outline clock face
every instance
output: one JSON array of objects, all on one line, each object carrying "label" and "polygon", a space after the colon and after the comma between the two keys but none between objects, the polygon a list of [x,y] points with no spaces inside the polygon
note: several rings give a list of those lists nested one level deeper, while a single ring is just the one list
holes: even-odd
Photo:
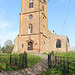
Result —
[{"label": "clock face", "polygon": [[29,15],[29,19],[32,19],[33,15]]}]

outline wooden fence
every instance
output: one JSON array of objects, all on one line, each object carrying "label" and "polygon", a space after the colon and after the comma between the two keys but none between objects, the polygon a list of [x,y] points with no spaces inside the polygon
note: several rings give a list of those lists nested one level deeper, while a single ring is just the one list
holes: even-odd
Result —
[{"label": "wooden fence", "polygon": [[74,58],[62,57],[56,56],[49,54],[48,57],[48,66],[51,70],[51,68],[56,67],[61,70],[61,74],[62,73],[61,75],[73,75],[75,74],[75,59]]}]

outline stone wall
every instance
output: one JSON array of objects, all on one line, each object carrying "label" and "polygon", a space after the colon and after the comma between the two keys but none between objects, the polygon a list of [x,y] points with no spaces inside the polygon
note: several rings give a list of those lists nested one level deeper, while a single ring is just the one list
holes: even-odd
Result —
[{"label": "stone wall", "polygon": [[[15,41],[14,50],[13,48],[13,53],[23,53],[24,51],[32,53],[36,53],[51,52],[51,51],[58,52],[69,52],[70,50],[70,46],[68,41],[68,37],[66,36],[57,35],[48,30],[48,25],[47,10],[47,3],[42,1],[45,1],[43,0],[38,1],[40,0],[33,0],[34,4],[33,2],[33,8],[29,8],[29,1],[31,0],[22,0],[22,5],[20,17],[19,33],[20,34],[16,37]],[[28,48],[28,42],[32,42],[33,44],[33,50],[29,51]],[[59,38],[61,41],[61,48],[56,48],[56,43]],[[30,24],[32,24],[33,30],[31,31],[33,32],[29,34],[28,31],[29,31],[28,29]],[[32,19],[29,19],[29,15],[33,15]],[[43,4],[44,6],[44,11],[42,8]],[[22,44],[24,45],[22,48]]]},{"label": "stone wall", "polygon": [[11,53],[19,53],[19,35],[18,35],[15,40],[14,49],[13,47],[13,52]]},{"label": "stone wall", "polygon": [[[68,37],[66,36],[59,35],[55,34],[50,31],[49,30],[49,34],[50,40],[49,38],[50,42],[50,51],[59,52],[69,52],[71,50],[70,47],[68,40]],[[56,48],[56,44],[57,40],[60,40],[61,42],[61,48]]]}]

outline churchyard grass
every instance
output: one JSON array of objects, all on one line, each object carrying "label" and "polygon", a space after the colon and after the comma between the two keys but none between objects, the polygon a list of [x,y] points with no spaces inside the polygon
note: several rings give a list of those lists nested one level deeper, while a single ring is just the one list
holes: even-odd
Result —
[{"label": "churchyard grass", "polygon": [[[73,61],[73,63],[74,63],[75,63],[75,60],[74,62],[75,59],[75,52],[69,52],[67,53],[55,53],[54,56],[63,57],[68,57],[71,64],[70,63],[69,67],[75,69],[75,64],[74,64],[72,64],[72,61],[70,60],[74,59]],[[43,75],[64,75],[62,70],[62,66],[57,65],[53,67],[46,72],[45,71]],[[74,70],[70,70],[70,72],[73,74],[71,75],[75,75],[75,71]],[[46,54],[47,56],[47,53],[43,53]],[[68,75],[67,72],[66,75]],[[67,61],[66,59],[65,61]]]},{"label": "churchyard grass", "polygon": [[[30,67],[35,64],[42,60],[42,58],[38,56],[34,55],[31,55],[27,54],[27,67]],[[6,62],[7,60],[9,64],[10,59],[9,61],[10,57],[9,58],[10,54],[6,54],[2,53],[0,55],[1,60],[0,64],[0,68],[5,71],[7,70],[6,67]],[[11,68],[9,65],[8,70],[11,71],[19,70],[19,68],[13,67],[15,68]],[[10,55],[16,56],[17,55],[19,61],[19,54],[12,54]]]},{"label": "churchyard grass", "polygon": [[55,53],[55,56],[67,57],[71,58],[75,58],[75,52],[69,52],[67,53]]},{"label": "churchyard grass", "polygon": [[29,67],[37,63],[42,60],[42,58],[38,56],[34,55],[28,55],[27,60],[28,58],[27,63],[28,61],[28,67]]},{"label": "churchyard grass", "polygon": [[[67,53],[54,53],[55,57],[56,56],[66,57],[75,58],[75,52],[69,52]],[[45,52],[41,54],[47,55],[51,53],[50,52],[48,53]]]}]

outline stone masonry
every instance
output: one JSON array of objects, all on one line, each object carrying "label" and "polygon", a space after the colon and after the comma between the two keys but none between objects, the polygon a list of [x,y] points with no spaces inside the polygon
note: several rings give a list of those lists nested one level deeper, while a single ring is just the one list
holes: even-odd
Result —
[{"label": "stone masonry", "polygon": [[[15,40],[15,44],[14,46],[13,53],[23,53],[25,51],[28,53],[36,53],[51,52],[51,51],[58,52],[69,52],[70,50],[69,40],[67,36],[63,36],[57,35],[52,32],[48,30],[48,25],[47,10],[47,1],[45,0],[22,0],[22,4],[21,9],[20,18],[19,33]],[[56,48],[56,44],[57,40],[60,40],[61,42],[61,46],[60,48]],[[32,3],[33,7],[29,8]],[[30,18],[30,14],[31,16],[33,18]],[[32,25],[31,26],[31,27],[28,26]]]}]

